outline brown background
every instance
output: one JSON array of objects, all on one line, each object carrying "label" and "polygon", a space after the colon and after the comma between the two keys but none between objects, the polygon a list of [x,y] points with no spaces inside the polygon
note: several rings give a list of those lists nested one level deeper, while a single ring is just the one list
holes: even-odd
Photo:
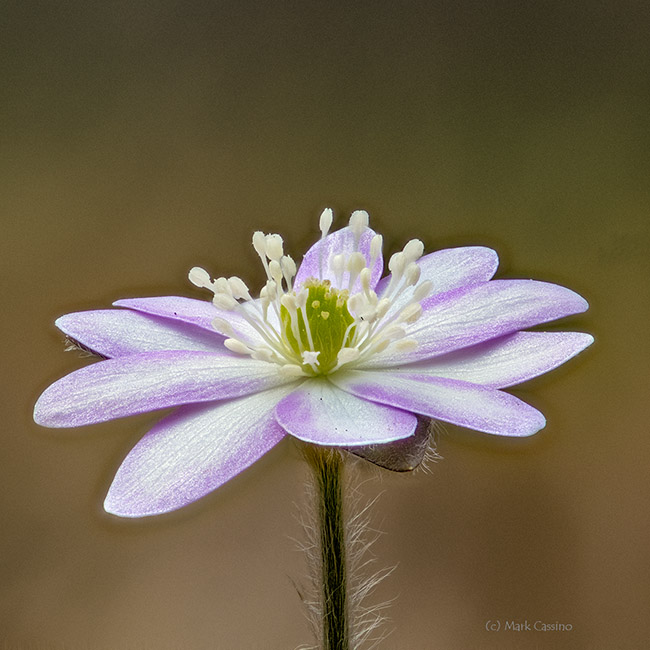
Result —
[{"label": "brown background", "polygon": [[[650,9],[641,1],[444,2],[414,3],[182,2],[2,2],[0,174],[3,417],[0,486],[0,646],[5,650],[291,649],[311,639],[292,580],[301,580],[303,565],[291,537],[302,536],[294,517],[302,499],[305,468],[289,440],[217,493],[172,516],[125,522],[102,513],[101,500],[122,457],[157,418],[155,414],[69,431],[42,430],[30,420],[34,400],[49,383],[86,362],[64,348],[52,321],[63,312],[104,307],[116,298],[168,294],[201,296],[185,279],[190,265],[201,264],[218,274],[238,274],[257,287],[263,278],[249,243],[253,230],[281,231],[296,258],[316,236],[319,211],[330,204],[342,220],[353,208],[366,208],[391,250],[417,235],[428,248],[484,243],[501,253],[500,277],[533,277],[566,284],[586,296],[593,308],[562,326],[595,333],[597,344],[568,366],[515,391],[545,412],[549,426],[532,440],[503,440],[447,426],[438,444],[443,459],[428,474],[376,476],[367,466],[357,478],[367,499],[383,492],[373,521],[385,533],[374,547],[382,565],[399,565],[377,594],[377,601],[396,596],[386,649],[633,649],[645,647],[649,634],[648,507],[648,393],[650,98]],[[572,632],[487,632],[487,620],[568,623]]]}]

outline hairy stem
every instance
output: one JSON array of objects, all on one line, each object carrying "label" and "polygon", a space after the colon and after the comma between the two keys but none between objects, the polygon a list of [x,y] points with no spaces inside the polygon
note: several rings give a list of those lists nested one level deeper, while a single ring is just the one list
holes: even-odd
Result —
[{"label": "hairy stem", "polygon": [[310,445],[304,452],[313,471],[318,493],[318,508],[320,552],[322,567],[322,624],[323,650],[350,650],[345,535],[342,482],[343,459],[339,450]]}]

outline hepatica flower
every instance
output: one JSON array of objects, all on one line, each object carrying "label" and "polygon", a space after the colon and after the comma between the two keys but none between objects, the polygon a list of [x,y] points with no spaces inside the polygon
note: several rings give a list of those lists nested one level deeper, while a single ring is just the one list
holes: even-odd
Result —
[{"label": "hepatica flower", "polygon": [[38,399],[34,414],[36,422],[47,427],[75,427],[169,407],[178,408],[158,422],[136,445],[121,464],[105,500],[106,511],[126,518],[153,515],[177,509],[204,496],[248,467],[288,435],[319,446],[351,448],[360,452],[414,438],[420,415],[499,436],[530,436],[546,425],[542,413],[504,390],[561,365],[594,341],[585,333],[522,331],[530,327],[587,310],[587,301],[566,287],[532,280],[493,280],[498,261],[495,251],[482,247],[459,247],[423,255],[423,244],[414,238],[388,260],[388,274],[383,278],[382,237],[369,228],[367,212],[353,212],[348,226],[329,234],[333,213],[327,208],[320,217],[321,239],[308,250],[299,267],[284,253],[282,237],[255,232],[252,242],[268,278],[256,299],[242,280],[236,277],[214,279],[203,269],[193,268],[188,275],[193,284],[213,294],[209,302],[177,296],[117,300],[114,309],[79,312],[60,317],[55,323],[69,338],[104,358],[53,383]]}]

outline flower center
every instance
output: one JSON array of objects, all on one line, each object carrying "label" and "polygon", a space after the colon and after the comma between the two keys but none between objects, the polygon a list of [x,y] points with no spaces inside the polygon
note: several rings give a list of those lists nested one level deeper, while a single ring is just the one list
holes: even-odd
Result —
[{"label": "flower center", "polygon": [[[282,238],[276,234],[254,233],[252,242],[266,272],[267,280],[257,299],[252,298],[245,283],[238,277],[212,279],[205,269],[195,267],[190,270],[189,279],[196,286],[210,290],[214,294],[213,303],[225,315],[216,317],[212,324],[217,332],[228,337],[223,343],[229,350],[278,365],[280,373],[298,377],[321,375],[336,372],[339,368],[360,363],[391,346],[398,350],[408,350],[418,344],[407,336],[407,329],[422,313],[421,302],[433,289],[430,280],[420,281],[420,268],[416,262],[423,253],[423,243],[413,239],[389,259],[390,280],[379,297],[372,287],[371,278],[382,247],[382,235],[373,234],[369,243],[366,238],[364,253],[360,244],[362,236],[368,236],[368,214],[362,211],[355,211],[350,218],[348,245],[337,251],[328,250],[325,240],[332,222],[332,212],[327,208],[320,217],[321,241],[317,250],[319,278],[311,277],[294,287],[297,268],[292,258],[284,254]],[[324,275],[334,278],[336,287]],[[236,316],[230,323],[228,312]]]},{"label": "flower center", "polygon": [[290,348],[299,358],[312,359],[315,363],[302,363],[303,370],[309,374],[326,374],[337,365],[339,353],[347,341],[352,340],[355,334],[354,319],[347,308],[348,291],[334,289],[328,280],[321,281],[310,277],[302,286],[308,291],[304,310],[291,310],[283,304],[280,312],[285,338]]}]

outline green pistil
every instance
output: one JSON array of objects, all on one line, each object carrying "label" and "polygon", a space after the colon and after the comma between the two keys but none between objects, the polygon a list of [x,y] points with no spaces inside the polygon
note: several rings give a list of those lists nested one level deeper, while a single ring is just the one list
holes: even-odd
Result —
[{"label": "green pistil", "polygon": [[[347,309],[348,292],[332,288],[329,280],[319,281],[312,278],[307,280],[303,286],[308,289],[308,296],[305,308],[314,351],[319,351],[317,373],[307,364],[303,365],[304,370],[311,374],[325,374],[335,367],[338,353],[344,345],[345,330],[355,321]],[[302,311],[297,311],[298,331],[301,346],[294,335],[291,320],[291,313],[282,305],[281,316],[287,341],[296,355],[301,356],[301,349],[310,352],[311,348]],[[355,328],[351,328],[346,344],[353,336]]]}]

